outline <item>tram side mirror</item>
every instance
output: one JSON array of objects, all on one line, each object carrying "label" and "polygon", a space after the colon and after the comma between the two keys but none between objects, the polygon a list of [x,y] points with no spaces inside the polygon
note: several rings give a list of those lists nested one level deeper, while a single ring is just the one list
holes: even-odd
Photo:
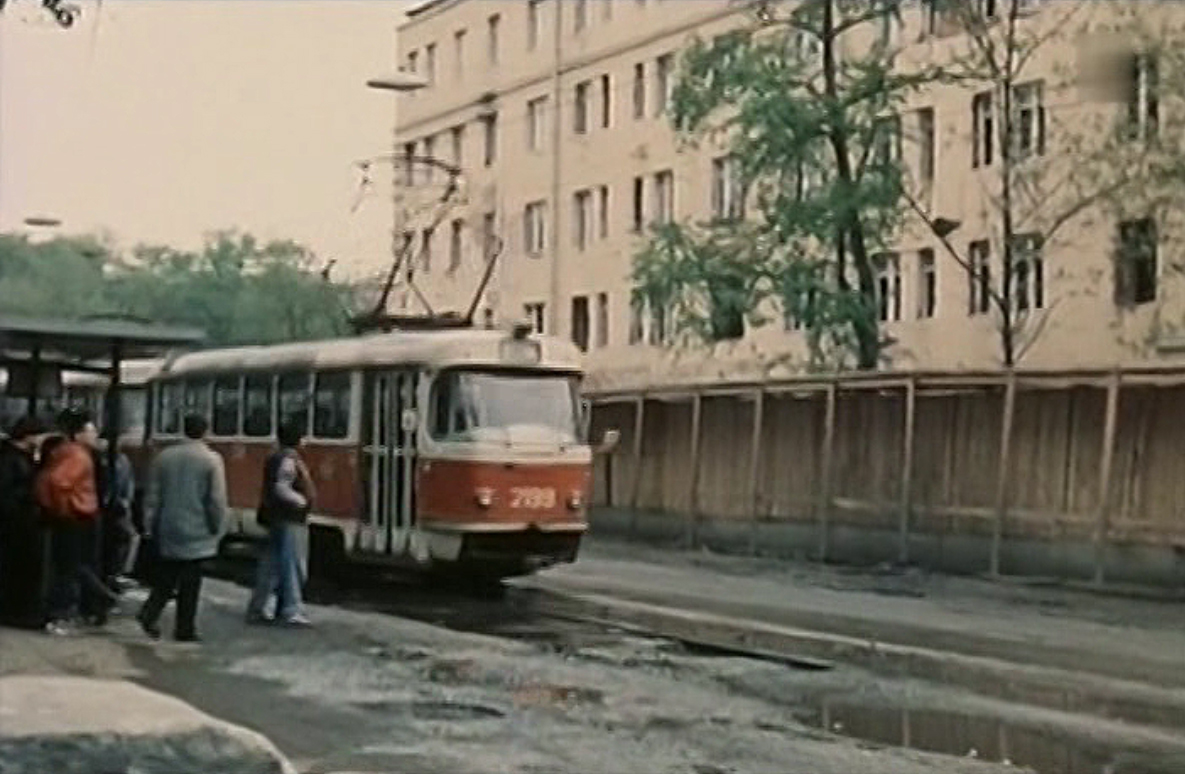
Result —
[{"label": "tram side mirror", "polygon": [[619,430],[615,429],[610,429],[605,431],[600,444],[596,451],[600,454],[607,454],[614,450],[620,442],[621,434]]},{"label": "tram side mirror", "polygon": [[406,433],[412,433],[416,431],[418,427],[418,417],[417,412],[413,409],[406,409],[402,412],[401,419],[401,428]]}]

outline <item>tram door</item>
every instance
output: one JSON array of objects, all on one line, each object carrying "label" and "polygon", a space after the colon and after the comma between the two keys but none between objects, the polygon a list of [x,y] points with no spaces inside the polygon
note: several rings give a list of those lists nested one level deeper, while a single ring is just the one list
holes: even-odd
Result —
[{"label": "tram door", "polygon": [[416,448],[414,423],[404,422],[404,415],[416,409],[416,373],[411,371],[368,372],[364,378],[363,453],[362,467],[366,502],[366,522],[360,534],[361,549],[386,554],[400,554],[406,550],[414,513],[414,479]]}]

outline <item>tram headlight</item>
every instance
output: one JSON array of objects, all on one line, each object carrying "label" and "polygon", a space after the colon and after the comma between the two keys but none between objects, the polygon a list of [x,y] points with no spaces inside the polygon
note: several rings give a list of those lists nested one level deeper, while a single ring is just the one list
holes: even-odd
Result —
[{"label": "tram headlight", "polygon": [[578,510],[582,508],[584,504],[583,493],[579,491],[573,491],[568,498],[568,507],[572,510]]},{"label": "tram headlight", "polygon": [[491,488],[483,487],[475,489],[475,499],[478,505],[483,508],[488,508],[492,505],[494,492]]}]

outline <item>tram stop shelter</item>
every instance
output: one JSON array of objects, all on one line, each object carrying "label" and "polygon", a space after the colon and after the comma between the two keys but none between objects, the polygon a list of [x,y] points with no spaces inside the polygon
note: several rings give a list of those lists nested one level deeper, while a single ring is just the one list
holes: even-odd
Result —
[{"label": "tram stop shelter", "polygon": [[110,381],[104,403],[104,430],[112,463],[117,452],[117,442],[121,423],[120,410],[121,366],[125,359],[161,357],[175,350],[195,348],[205,340],[205,333],[197,329],[164,326],[116,317],[94,317],[78,319],[34,318],[0,315],[0,366],[8,371],[7,395],[27,400],[27,410],[30,415],[37,413],[40,399],[57,395],[61,388],[61,375],[63,370],[106,375]]}]

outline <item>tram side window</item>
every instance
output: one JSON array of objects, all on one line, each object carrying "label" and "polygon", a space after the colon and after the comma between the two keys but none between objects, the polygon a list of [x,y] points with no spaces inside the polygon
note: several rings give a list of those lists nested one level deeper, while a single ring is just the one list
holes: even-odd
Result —
[{"label": "tram side window", "polygon": [[229,437],[239,435],[240,405],[240,377],[220,377],[214,381],[214,404],[212,428],[214,436]]},{"label": "tram side window", "polygon": [[196,380],[186,382],[184,392],[184,414],[196,414],[209,419],[211,414],[212,392],[212,382],[208,380]]},{"label": "tram side window", "polygon": [[182,401],[182,385],[178,383],[165,383],[157,386],[157,432],[163,435],[177,435],[180,431],[180,412]]},{"label": "tram side window", "polygon": [[308,374],[284,374],[279,379],[279,421],[283,424],[293,424],[303,434],[307,435],[309,428],[310,390],[310,378]]},{"label": "tram side window", "polygon": [[317,374],[314,395],[314,410],[313,433],[314,437],[325,439],[343,439],[347,437],[349,429],[349,417],[351,398],[351,375],[347,372]]},{"label": "tram side window", "polygon": [[272,379],[270,375],[251,375],[244,378],[243,407],[243,431],[246,436],[256,438],[269,437],[272,433]]}]

